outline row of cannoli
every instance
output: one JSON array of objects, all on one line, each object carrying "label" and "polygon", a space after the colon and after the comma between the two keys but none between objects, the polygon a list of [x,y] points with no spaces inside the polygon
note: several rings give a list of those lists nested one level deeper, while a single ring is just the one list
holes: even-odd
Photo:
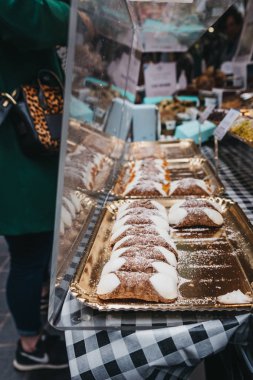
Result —
[{"label": "row of cannoli", "polygon": [[64,195],[63,193],[62,202],[61,214],[60,231],[61,235],[63,235],[66,230],[72,227],[74,221],[78,216],[81,211],[81,201],[76,192],[74,191],[68,191],[66,189]]},{"label": "row of cannoli", "polygon": [[133,161],[125,171],[122,181],[121,189],[124,196],[181,196],[194,195],[199,196],[211,194],[211,190],[208,185],[204,180],[193,178],[185,178],[173,181],[172,182],[170,176],[169,163],[167,159],[142,159],[144,160]]},{"label": "row of cannoli", "polygon": [[110,239],[111,253],[110,259],[103,268],[97,290],[98,297],[105,300],[112,299],[130,299],[147,301],[168,303],[173,302],[177,299],[178,294],[177,290],[178,276],[176,268],[178,255],[176,247],[169,235],[169,227],[166,209],[162,205],[155,201],[147,200],[140,200],[129,203],[126,203],[119,207]]}]

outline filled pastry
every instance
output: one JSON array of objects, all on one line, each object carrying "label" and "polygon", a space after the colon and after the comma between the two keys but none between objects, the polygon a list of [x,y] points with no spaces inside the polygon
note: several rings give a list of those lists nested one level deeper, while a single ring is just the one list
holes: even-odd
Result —
[{"label": "filled pastry", "polygon": [[222,215],[217,211],[213,209],[204,207],[205,208],[187,208],[179,207],[175,208],[171,207],[169,214],[169,224],[177,228],[192,227],[198,227],[202,226],[207,227],[219,227],[223,225],[224,221]]},{"label": "filled pastry", "polygon": [[60,233],[63,235],[66,229],[70,228],[77,217],[81,210],[81,202],[80,200],[74,191],[70,191],[70,192],[64,194],[62,200],[61,218],[60,229]]},{"label": "filled pastry", "polygon": [[113,251],[111,255],[111,259],[115,259],[121,257],[145,257],[146,259],[150,259],[158,261],[166,262],[170,265],[174,267],[178,266],[177,265],[177,253],[176,256],[173,250],[173,252],[166,248],[159,246],[154,247],[138,246],[134,246],[132,247],[119,248],[119,249]]},{"label": "filled pastry", "polygon": [[120,248],[136,246],[141,245],[148,247],[152,247],[159,246],[166,248],[172,252],[176,255],[177,253],[176,248],[174,242],[166,237],[154,235],[150,234],[151,235],[129,235],[125,237],[120,240],[114,245],[113,250],[114,251]]},{"label": "filled pastry", "polygon": [[171,210],[179,207],[184,208],[210,208],[222,213],[222,206],[218,203],[212,200],[204,199],[194,199],[190,198],[192,199],[188,199],[177,201],[171,208]]},{"label": "filled pastry", "polygon": [[101,276],[97,289],[97,293],[100,298],[105,300],[110,299],[129,299],[142,300],[152,302],[159,302],[168,303],[173,302],[178,298],[177,281],[173,276],[170,276],[163,273],[127,272],[118,271],[106,274]]},{"label": "filled pastry", "polygon": [[133,201],[127,202],[120,206],[118,210],[118,216],[123,212],[126,210],[130,210],[138,208],[138,209],[142,208],[143,209],[147,209],[156,210],[162,215],[167,215],[166,209],[163,205],[156,201],[152,200],[137,200]]},{"label": "filled pastry", "polygon": [[166,275],[174,277],[177,282],[178,280],[177,270],[172,266],[164,262],[151,259],[147,259],[141,256],[136,257],[129,257],[113,258],[106,263],[101,274],[102,276],[106,274],[115,272],[119,271],[134,272],[157,273],[162,273]]},{"label": "filled pastry", "polygon": [[199,179],[191,178],[186,178],[174,181],[171,182],[169,195],[172,196],[183,196],[196,195],[200,196],[205,195],[210,195],[210,190],[205,181]]},{"label": "filled pastry", "polygon": [[145,160],[141,160],[130,163],[129,167],[125,169],[123,177],[121,181],[122,183],[122,192],[124,196],[164,196],[168,195],[170,176],[168,165],[169,165],[167,161],[162,159],[147,159]]},{"label": "filled pastry", "polygon": [[169,239],[169,235],[166,229],[160,228],[159,228],[155,225],[134,225],[136,226],[130,225],[123,225],[123,226],[119,228],[111,235],[110,239],[110,243],[112,246],[120,240],[125,237],[131,235],[154,235],[160,237],[165,237],[165,239]]}]

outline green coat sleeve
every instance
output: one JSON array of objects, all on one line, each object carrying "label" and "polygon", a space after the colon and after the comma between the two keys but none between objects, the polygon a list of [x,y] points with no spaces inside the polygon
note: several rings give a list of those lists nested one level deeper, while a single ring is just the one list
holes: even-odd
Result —
[{"label": "green coat sleeve", "polygon": [[22,48],[31,49],[46,49],[58,45],[66,46],[68,30],[69,13],[70,9],[69,5],[58,0],[0,0],[0,36],[2,40],[8,43],[14,44]]}]

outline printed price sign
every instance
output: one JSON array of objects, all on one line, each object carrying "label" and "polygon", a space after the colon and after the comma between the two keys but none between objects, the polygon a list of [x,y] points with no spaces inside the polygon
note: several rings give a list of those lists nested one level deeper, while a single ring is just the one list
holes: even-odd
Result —
[{"label": "printed price sign", "polygon": [[[123,53],[120,59],[111,62],[109,66],[107,71],[114,85],[126,90],[135,95],[136,93],[136,88],[138,83],[140,67],[141,65],[141,61],[133,55],[131,56],[125,53]],[[126,87],[127,84],[127,89]]]},{"label": "printed price sign", "polygon": [[231,126],[238,117],[240,114],[240,112],[236,110],[232,109],[231,109],[225,117],[220,123],[217,127],[214,133],[214,135],[218,140],[222,140],[225,135],[230,128]]},{"label": "printed price sign", "polygon": [[175,63],[162,63],[156,64],[150,63],[144,71],[146,96],[150,97],[171,96],[176,90],[176,84],[177,86],[176,77],[176,67]]},{"label": "printed price sign", "polygon": [[206,109],[202,112],[200,113],[200,117],[199,119],[200,123],[204,123],[208,118],[215,108],[215,105],[214,104],[210,104],[210,105],[206,107]]}]

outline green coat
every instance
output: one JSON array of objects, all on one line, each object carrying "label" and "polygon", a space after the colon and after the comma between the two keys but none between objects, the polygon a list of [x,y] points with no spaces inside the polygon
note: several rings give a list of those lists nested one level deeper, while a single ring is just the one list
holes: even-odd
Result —
[{"label": "green coat", "polygon": [[[11,91],[20,85],[28,82],[35,78],[40,69],[51,69],[60,75],[60,65],[54,47],[58,45],[66,45],[68,28],[69,6],[58,0],[1,0],[0,5],[0,92]],[[15,235],[53,230],[57,180],[58,157],[33,159],[27,158],[20,150],[13,124],[8,117],[0,127],[0,234],[7,235]]]}]

